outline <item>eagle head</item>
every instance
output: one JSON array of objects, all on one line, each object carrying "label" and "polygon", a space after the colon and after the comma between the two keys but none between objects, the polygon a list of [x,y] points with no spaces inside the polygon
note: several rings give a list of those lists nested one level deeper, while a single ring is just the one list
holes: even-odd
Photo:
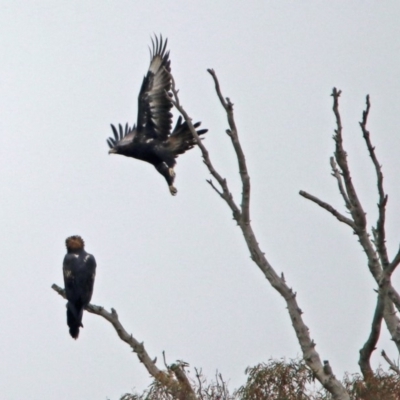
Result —
[{"label": "eagle head", "polygon": [[73,251],[80,250],[84,248],[84,241],[80,236],[76,235],[75,235],[67,238],[65,243],[68,251]]}]

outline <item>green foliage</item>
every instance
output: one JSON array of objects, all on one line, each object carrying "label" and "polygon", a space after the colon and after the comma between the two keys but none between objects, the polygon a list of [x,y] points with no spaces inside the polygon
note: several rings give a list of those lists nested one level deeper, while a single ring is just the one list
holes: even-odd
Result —
[{"label": "green foliage", "polygon": [[120,400],[174,400],[174,397],[167,391],[166,387],[159,383],[158,381],[154,380],[150,385],[143,393],[139,394],[135,393],[131,394],[126,394],[122,396]]},{"label": "green foliage", "polygon": [[[248,367],[245,371],[247,378],[246,383],[230,395],[227,383],[220,374],[216,374],[216,378],[209,383],[203,375],[201,371],[196,370],[195,379],[190,380],[199,400],[332,400],[332,396],[315,380],[313,374],[303,360],[271,360],[266,363],[261,363],[253,367]],[[385,372],[382,368],[378,368],[373,379],[366,382],[360,374],[346,374],[342,382],[350,395],[351,400],[400,400],[400,376],[392,372]],[[141,394],[126,394],[119,400],[174,400],[162,385],[155,381]]]},{"label": "green foliage", "polygon": [[344,385],[350,394],[352,400],[400,400],[400,376],[397,374],[383,371],[382,368],[378,368],[373,378],[366,382],[360,374],[351,374],[353,375],[346,374],[343,381]]},{"label": "green foliage", "polygon": [[313,374],[302,360],[290,360],[290,363],[283,360],[269,360],[269,363],[261,363],[253,367],[247,368],[245,372],[248,376],[246,384],[239,388],[236,392],[239,399],[244,400],[315,400],[330,399],[324,390],[317,390],[315,387]]}]

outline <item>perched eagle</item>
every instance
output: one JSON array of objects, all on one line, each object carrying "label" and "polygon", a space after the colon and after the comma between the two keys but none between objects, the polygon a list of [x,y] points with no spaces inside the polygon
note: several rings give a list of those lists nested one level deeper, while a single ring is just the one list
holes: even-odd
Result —
[{"label": "perched eagle", "polygon": [[83,310],[89,303],[92,296],[95,276],[96,264],[95,258],[84,250],[84,240],[79,236],[71,236],[66,239],[67,254],[65,256],[63,264],[63,271],[66,296],[68,301],[67,306],[67,324],[69,328],[70,335],[76,340],[79,335],[79,328],[83,327],[82,322]]},{"label": "perched eagle", "polygon": [[[110,125],[115,137],[110,137],[107,141],[110,148],[109,152],[135,158],[152,164],[161,175],[166,179],[171,194],[176,196],[177,190],[173,185],[175,175],[174,168],[177,156],[192,148],[196,143],[186,122],[181,123],[183,118],[179,117],[175,127],[171,134],[172,116],[170,111],[172,106],[170,90],[171,86],[169,51],[166,51],[167,39],[163,42],[161,34],[159,39],[152,40],[152,49],[150,53],[151,60],[148,72],[143,80],[138,99],[138,109],[137,124],[130,128],[127,123],[124,129],[120,123],[118,130],[114,125]],[[206,133],[207,129],[197,130],[198,136]],[[200,122],[194,124],[195,129],[200,126]]]}]

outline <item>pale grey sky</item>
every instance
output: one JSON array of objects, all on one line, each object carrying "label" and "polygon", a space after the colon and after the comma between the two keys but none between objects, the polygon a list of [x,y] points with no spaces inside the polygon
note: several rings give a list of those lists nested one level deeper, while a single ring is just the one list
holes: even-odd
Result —
[{"label": "pale grey sky", "polygon": [[[245,381],[244,368],[273,357],[295,357],[301,354],[284,303],[253,264],[230,212],[204,181],[209,177],[196,148],[178,159],[176,184],[179,196],[172,198],[162,177],[148,164],[119,156],[108,156],[107,138],[111,133],[109,123],[136,122],[138,89],[149,64],[148,45],[153,32],[168,37],[173,71],[185,109],[209,130],[205,142],[216,165],[238,195],[237,166],[225,132],[227,122],[206,69],[215,68],[224,92],[234,102],[238,128],[252,177],[252,220],[261,245],[277,272],[284,271],[287,281],[297,292],[304,316],[322,358],[329,359],[335,373],[358,372],[358,352],[368,335],[375,302],[374,285],[361,250],[350,230],[297,194],[302,188],[344,209],[328,165],[333,148],[332,86],[342,89],[341,106],[345,139],[354,179],[371,224],[375,222],[377,197],[373,170],[358,126],[367,93],[371,95],[372,107],[369,127],[383,168],[386,189],[389,194],[387,234],[392,257],[400,241],[399,131],[400,7],[398,1],[173,1],[12,1],[0,0],[0,151],[2,200],[0,233],[2,252],[0,392],[3,399],[117,399],[125,392],[146,387],[150,380],[146,371],[106,321],[85,313],[83,331],[76,342],[70,338],[65,319],[65,302],[49,288],[53,282],[62,284],[61,267],[67,235],[82,234],[88,251],[96,257],[98,266],[93,303],[115,308],[128,331],[145,343],[149,354],[161,360],[164,349],[169,363],[180,358],[202,369],[211,378],[217,368],[235,388]],[[384,331],[378,347],[394,357],[394,347]],[[399,288],[399,272],[393,282]],[[377,351],[373,363],[381,362]]]}]

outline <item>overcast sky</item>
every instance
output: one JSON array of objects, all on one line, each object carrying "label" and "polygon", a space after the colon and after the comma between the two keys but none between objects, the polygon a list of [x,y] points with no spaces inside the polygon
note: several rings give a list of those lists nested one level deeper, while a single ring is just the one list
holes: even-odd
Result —
[{"label": "overcast sky", "polygon": [[[236,120],[252,179],[252,220],[261,246],[278,273],[284,271],[287,282],[298,294],[298,301],[322,359],[328,359],[337,376],[358,370],[358,352],[367,338],[376,300],[375,284],[367,268],[365,256],[349,228],[298,195],[299,189],[311,192],[345,212],[334,179],[330,176],[329,157],[333,151],[332,87],[340,87],[344,137],[354,180],[371,225],[376,222],[376,178],[358,126],[368,93],[372,103],[369,126],[384,173],[386,190],[389,194],[387,235],[390,255],[394,255],[400,240],[399,186],[400,152],[400,3],[396,1],[182,1],[63,1],[0,1],[0,145],[1,225],[0,391],[2,399],[56,399],[117,400],[123,393],[144,388],[151,382],[143,366],[103,318],[85,313],[80,338],[72,341],[66,325],[65,301],[49,288],[53,282],[61,285],[65,237],[78,233],[85,239],[87,251],[95,255],[98,267],[92,303],[117,310],[123,324],[161,364],[163,349],[170,364],[180,358],[199,368],[211,379],[217,368],[234,388],[245,382],[244,368],[269,359],[302,355],[283,302],[251,260],[229,210],[204,181],[209,178],[197,148],[180,157],[176,168],[178,195],[172,198],[164,181],[151,165],[121,156],[109,156],[106,139],[111,133],[109,123],[135,123],[138,91],[149,64],[148,46],[153,32],[168,37],[172,69],[184,106],[193,119],[209,129],[205,142],[215,164],[236,195],[240,194],[236,162],[226,134],[227,120],[218,101],[207,68],[215,68],[224,93],[235,105]],[[373,363],[377,367],[381,348],[395,358],[395,350],[384,328]],[[398,271],[393,278],[394,286],[400,287]]]}]

